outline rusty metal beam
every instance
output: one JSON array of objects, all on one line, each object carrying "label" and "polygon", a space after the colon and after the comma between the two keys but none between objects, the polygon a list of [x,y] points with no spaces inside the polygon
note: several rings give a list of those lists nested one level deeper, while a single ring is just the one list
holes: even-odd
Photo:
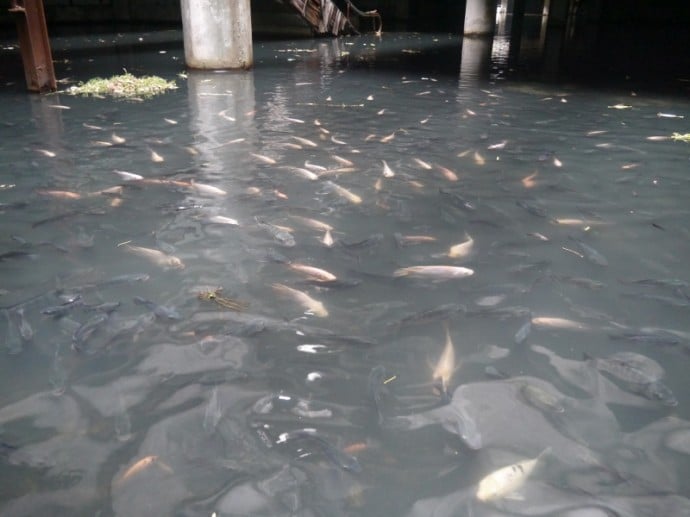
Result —
[{"label": "rusty metal beam", "polygon": [[38,92],[55,91],[57,86],[42,0],[11,0],[9,11],[15,19],[27,85],[28,90]]}]

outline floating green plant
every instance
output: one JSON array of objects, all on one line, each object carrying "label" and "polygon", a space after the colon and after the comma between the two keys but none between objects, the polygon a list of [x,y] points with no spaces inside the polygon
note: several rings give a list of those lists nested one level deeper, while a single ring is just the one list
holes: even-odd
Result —
[{"label": "floating green plant", "polygon": [[99,78],[94,78],[86,82],[69,88],[68,92],[73,95],[96,96],[109,96],[132,99],[141,98],[148,98],[163,93],[168,90],[177,88],[175,81],[166,81],[165,79],[155,76],[148,76],[136,77],[128,72],[122,75],[113,76],[107,79]]},{"label": "floating green plant", "polygon": [[690,142],[690,133],[681,134],[676,132],[674,132],[671,138],[674,140],[679,141]]}]

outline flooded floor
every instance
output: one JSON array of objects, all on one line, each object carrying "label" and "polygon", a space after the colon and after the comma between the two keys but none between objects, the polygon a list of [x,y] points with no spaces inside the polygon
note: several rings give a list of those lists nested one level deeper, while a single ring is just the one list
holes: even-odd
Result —
[{"label": "flooded floor", "polygon": [[1,298],[0,425],[0,515],[438,516],[527,515],[649,516],[690,514],[690,385],[687,374],[690,349],[690,213],[689,144],[671,135],[688,133],[689,100],[650,93],[476,79],[471,71],[461,71],[458,36],[402,34],[328,40],[255,43],[255,69],[246,73],[185,73],[179,32],[137,34],[141,47],[124,44],[111,51],[114,35],[55,40],[69,60],[57,63],[58,76],[82,81],[96,75],[155,73],[178,83],[175,91],[141,102],[59,95],[26,95],[21,84],[2,86],[0,136]]}]

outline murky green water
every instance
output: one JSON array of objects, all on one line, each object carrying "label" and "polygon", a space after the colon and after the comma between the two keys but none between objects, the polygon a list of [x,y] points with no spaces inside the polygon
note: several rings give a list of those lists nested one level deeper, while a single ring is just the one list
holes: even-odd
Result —
[{"label": "murky green water", "polygon": [[[143,103],[79,98],[68,95],[30,96],[11,84],[0,91],[4,113],[0,130],[1,289],[0,436],[0,514],[17,515],[682,515],[690,512],[690,408],[687,375],[690,329],[688,169],[690,145],[669,137],[689,131],[690,103],[685,99],[624,90],[530,84],[478,78],[468,57],[460,68],[459,40],[451,35],[385,34],[383,38],[255,43],[255,70],[245,73],[190,73],[184,77],[179,33],[141,34],[145,48],[122,46],[117,54],[87,54],[110,40],[59,40],[53,46],[75,49],[72,61],[58,65],[58,75],[83,80],[95,74],[155,73],[177,81],[178,90]],[[545,452],[528,478],[500,484],[492,497],[476,497],[480,480],[500,468]],[[217,303],[219,295],[249,304],[243,313]],[[455,357],[444,367],[438,362],[450,339]],[[216,297],[198,297],[222,287]]]}]

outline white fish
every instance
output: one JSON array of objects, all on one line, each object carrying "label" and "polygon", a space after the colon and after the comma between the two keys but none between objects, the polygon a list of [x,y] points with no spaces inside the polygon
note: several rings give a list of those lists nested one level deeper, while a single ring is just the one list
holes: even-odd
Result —
[{"label": "white fish", "polygon": [[481,166],[485,165],[485,160],[484,158],[479,152],[475,151],[473,155],[473,158],[476,164]]},{"label": "white fish", "polygon": [[300,144],[311,147],[318,147],[318,144],[308,139],[292,135],[294,136],[291,137],[300,143]]},{"label": "white fish", "polygon": [[436,168],[442,173],[446,180],[451,181],[453,182],[458,181],[458,177],[456,173],[453,171],[445,167],[440,165],[436,165]]},{"label": "white fish", "polygon": [[303,224],[309,227],[317,230],[328,231],[333,230],[332,226],[328,224],[318,220],[297,215],[290,215],[290,217],[299,221]]},{"label": "white fish", "polygon": [[339,195],[350,202],[354,204],[362,204],[362,198],[356,194],[355,194],[341,186],[336,184],[331,181],[327,181],[326,184]]},{"label": "white fish", "polygon": [[449,394],[448,390],[450,381],[456,369],[455,358],[455,352],[453,343],[449,331],[448,324],[444,323],[445,332],[446,338],[443,352],[442,352],[434,369],[432,376],[433,381],[440,380],[441,386],[442,394]]},{"label": "white fish", "polygon": [[354,163],[351,161],[345,158],[341,157],[337,155],[331,155],[332,158],[340,164],[346,167],[353,167]]},{"label": "white fish", "polygon": [[289,268],[295,271],[305,275],[317,281],[324,282],[331,282],[336,280],[337,278],[335,275],[323,269],[308,265],[299,263],[292,262],[288,264]]},{"label": "white fish", "polygon": [[304,309],[318,317],[328,317],[328,312],[322,302],[314,299],[305,293],[282,284],[274,283],[271,286],[275,291],[283,295],[291,297],[295,301],[299,303]]},{"label": "white fish", "polygon": [[391,169],[385,160],[382,161],[383,165],[383,169],[382,173],[385,178],[391,178],[395,176],[395,172]]},{"label": "white fish", "polygon": [[227,196],[228,192],[217,187],[210,185],[196,182],[192,180],[191,184],[191,188],[201,194],[216,196]]},{"label": "white fish", "polygon": [[671,113],[667,113],[659,112],[657,113],[657,117],[662,118],[676,118],[683,119],[684,117],[683,115],[679,115]]},{"label": "white fish", "polygon": [[339,145],[347,145],[347,142],[344,141],[336,138],[335,136],[331,136],[331,141]]},{"label": "white fish", "polygon": [[235,219],[228,217],[220,215],[213,215],[208,218],[208,221],[219,224],[231,225],[236,226],[240,223]]},{"label": "white fish", "polygon": [[52,158],[57,156],[56,153],[45,149],[37,149],[36,151],[42,154],[47,157],[51,157]]},{"label": "white fish", "polygon": [[468,256],[472,251],[474,245],[474,241],[470,235],[466,234],[467,240],[461,243],[451,246],[448,252],[448,257],[455,258],[463,258]]},{"label": "white fish", "polygon": [[535,458],[521,461],[496,470],[487,475],[479,482],[476,494],[477,499],[484,502],[501,499],[514,493],[522,487],[535,468],[540,459],[551,450],[547,448]]},{"label": "white fish", "polygon": [[251,156],[264,163],[271,165],[277,164],[276,160],[267,156],[255,153],[250,153]]},{"label": "white fish", "polygon": [[166,254],[159,250],[136,246],[125,243],[124,245],[126,249],[138,255],[148,259],[157,265],[167,268],[179,269],[183,269],[185,266],[184,262],[179,258],[175,256]]},{"label": "white fish", "polygon": [[145,178],[140,174],[136,174],[132,172],[114,170],[113,172],[122,178],[123,180],[128,181],[135,181],[142,180]]},{"label": "white fish", "polygon": [[167,123],[173,125],[179,124],[178,123],[176,120],[168,118],[164,118],[163,120]]},{"label": "white fish", "polygon": [[111,136],[111,138],[114,144],[124,144],[126,141],[126,139],[114,133]]},{"label": "white fish", "polygon": [[415,157],[414,159],[413,157],[413,161],[422,168],[426,170],[431,170],[432,168],[432,166],[428,163],[420,159]]},{"label": "white fish", "polygon": [[504,140],[500,142],[495,144],[490,145],[486,148],[489,150],[500,150],[505,148],[508,142],[507,140]]},{"label": "white fish", "polygon": [[532,324],[536,326],[574,330],[585,330],[590,329],[588,325],[569,319],[557,317],[538,316],[532,318]]},{"label": "white fish", "polygon": [[611,109],[616,109],[620,110],[627,109],[631,109],[632,107],[631,105],[627,105],[619,103],[620,104],[613,105],[609,105],[608,108]]},{"label": "white fish", "polygon": [[312,171],[305,168],[295,167],[287,167],[287,169],[291,171],[296,173],[302,177],[311,181],[319,180],[319,175]]},{"label": "white fish", "polygon": [[331,234],[331,230],[329,229],[325,232],[324,236],[321,241],[324,245],[328,247],[332,247],[333,246],[335,242]]},{"label": "white fish", "polygon": [[235,122],[237,120],[233,117],[228,115],[227,112],[229,110],[225,109],[227,110],[223,110],[218,113],[219,116],[231,122]]},{"label": "white fish", "polygon": [[393,277],[400,277],[415,276],[422,277],[429,277],[441,279],[460,278],[471,276],[475,273],[473,270],[468,268],[442,265],[423,265],[419,266],[415,266],[400,268],[393,272]]},{"label": "white fish", "polygon": [[164,162],[164,158],[159,154],[156,152],[152,150],[151,149],[150,159],[155,163],[159,163]]},{"label": "white fish", "polygon": [[387,143],[391,141],[395,138],[396,131],[395,131],[390,134],[385,136],[380,139],[380,142],[385,143]]}]

